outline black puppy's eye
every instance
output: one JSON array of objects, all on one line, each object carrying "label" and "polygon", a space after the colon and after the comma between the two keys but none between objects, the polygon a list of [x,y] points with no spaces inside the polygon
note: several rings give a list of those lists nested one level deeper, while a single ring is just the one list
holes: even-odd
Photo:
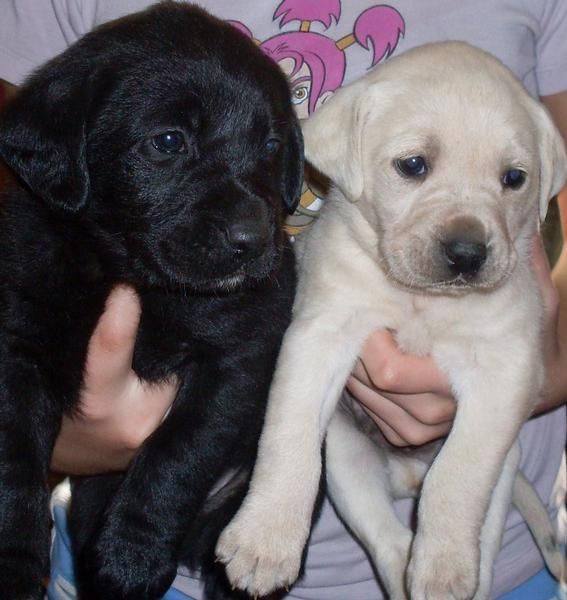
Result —
[{"label": "black puppy's eye", "polygon": [[187,152],[187,147],[184,134],[179,131],[171,130],[157,135],[152,138],[152,144],[155,149],[162,153],[169,154],[177,154]]},{"label": "black puppy's eye", "polygon": [[502,177],[502,183],[504,187],[516,190],[522,186],[526,180],[527,174],[522,170],[517,168],[513,168],[506,171]]},{"label": "black puppy's eye", "polygon": [[397,170],[405,177],[420,178],[426,175],[428,168],[425,159],[420,156],[414,156],[404,159],[397,159],[394,164]]},{"label": "black puppy's eye", "polygon": [[267,152],[267,153],[272,155],[277,153],[279,150],[281,146],[281,144],[280,140],[274,138],[270,138],[265,144],[265,148]]}]

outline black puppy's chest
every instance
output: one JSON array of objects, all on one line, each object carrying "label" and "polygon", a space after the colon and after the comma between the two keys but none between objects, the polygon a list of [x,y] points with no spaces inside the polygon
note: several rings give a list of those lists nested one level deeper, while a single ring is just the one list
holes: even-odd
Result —
[{"label": "black puppy's chest", "polygon": [[[202,312],[207,303],[199,298],[169,294],[159,291],[141,292],[142,313],[136,341],[133,363],[134,369],[141,378],[154,382],[165,379],[172,374],[180,374],[196,362],[221,351],[222,345],[210,329],[195,327],[192,321],[192,316]],[[207,321],[211,320],[212,314],[207,314]]]},{"label": "black puppy's chest", "polygon": [[295,279],[292,251],[288,249],[284,256],[285,266],[275,278],[266,280],[251,288],[224,294],[199,295],[181,291],[175,293],[157,290],[139,292],[142,306],[142,312],[133,361],[135,371],[141,378],[155,382],[165,379],[172,374],[181,375],[203,365],[220,364],[230,360],[231,355],[240,355],[252,352],[258,343],[277,350],[279,346],[278,338],[289,322]]}]

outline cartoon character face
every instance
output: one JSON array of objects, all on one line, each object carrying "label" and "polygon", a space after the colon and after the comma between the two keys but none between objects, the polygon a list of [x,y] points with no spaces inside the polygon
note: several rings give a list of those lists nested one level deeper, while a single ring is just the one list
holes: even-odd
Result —
[{"label": "cartoon character face", "polygon": [[[295,109],[298,118],[303,119],[308,117],[310,112],[310,102],[312,86],[312,76],[307,63],[303,63],[301,67],[294,73],[295,64],[293,58],[285,58],[282,60],[278,61],[279,66],[288,77],[290,82],[291,94],[291,99]],[[333,92],[327,91],[317,98],[315,109],[331,96]]]},{"label": "cartoon character face", "polygon": [[[341,18],[341,0],[317,0],[307,3],[302,0],[282,0],[274,13],[274,19],[280,19],[280,28],[294,21],[300,22],[300,30],[281,32],[263,41],[257,41],[263,51],[274,60],[288,77],[291,85],[292,101],[299,119],[306,118],[327,100],[343,83],[347,68],[346,49],[352,45],[357,44],[372,52],[372,66],[391,55],[405,31],[405,24],[402,17],[394,8],[387,5],[372,6],[359,15],[354,23],[352,32],[337,40],[326,34],[311,30],[311,23],[317,22],[327,29]],[[247,36],[253,37],[252,32],[241,22],[230,22]]]},{"label": "cartoon character face", "polygon": [[283,72],[290,78],[291,98],[297,114],[299,118],[306,118],[309,112],[308,107],[312,84],[309,70],[305,62],[296,74],[292,75],[294,67],[294,61],[290,58],[286,58],[278,63]]}]

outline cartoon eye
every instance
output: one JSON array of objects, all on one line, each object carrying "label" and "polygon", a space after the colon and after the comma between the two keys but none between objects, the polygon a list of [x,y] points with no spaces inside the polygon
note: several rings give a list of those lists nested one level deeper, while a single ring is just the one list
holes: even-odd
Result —
[{"label": "cartoon eye", "polygon": [[420,178],[426,175],[428,168],[425,159],[420,156],[413,156],[403,159],[397,159],[394,163],[396,168],[403,176],[413,178]]},{"label": "cartoon eye", "polygon": [[270,138],[265,144],[265,148],[268,153],[272,155],[277,153],[279,150],[281,146],[281,144],[280,140],[274,138]]},{"label": "cartoon eye", "polygon": [[303,85],[297,87],[292,90],[291,101],[292,99],[292,104],[297,105],[303,103],[308,97],[309,93],[309,89],[307,85]]},{"label": "cartoon eye", "polygon": [[516,168],[511,168],[506,171],[502,177],[502,183],[505,188],[509,188],[513,190],[517,190],[523,185],[526,180],[527,176],[526,172],[520,169]]},{"label": "cartoon eye", "polygon": [[175,130],[170,130],[154,136],[151,140],[153,147],[161,153],[168,154],[179,154],[187,152],[187,146],[184,135],[182,132]]}]

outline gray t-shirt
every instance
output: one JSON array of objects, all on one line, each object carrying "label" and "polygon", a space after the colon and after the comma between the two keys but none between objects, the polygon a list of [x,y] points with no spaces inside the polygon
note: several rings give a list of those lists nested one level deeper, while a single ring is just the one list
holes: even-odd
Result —
[{"label": "gray t-shirt", "polygon": [[[522,80],[533,96],[550,95],[567,89],[567,0],[478,0],[471,2],[448,0],[391,0],[387,5],[367,0],[323,0],[308,2],[301,0],[200,0],[199,4],[218,16],[231,21],[253,38],[290,74],[294,102],[300,117],[305,118],[342,85],[360,77],[372,66],[415,46],[428,42],[453,39],[467,41],[496,55]],[[150,0],[3,0],[0,17],[0,78],[18,85],[38,65],[58,53],[98,24],[150,5]],[[289,593],[288,598],[308,600],[380,600],[382,595],[364,552],[343,526],[329,503],[325,502],[311,539],[304,576]],[[522,469],[547,504],[552,518],[556,517],[557,500],[553,492],[566,439],[565,407],[528,421],[521,433]],[[542,560],[524,523],[516,511],[510,510],[502,547],[495,566],[494,598],[514,588],[541,568]],[[198,581],[182,568],[173,586],[197,598],[202,598]],[[412,501],[400,501],[395,508],[406,523],[412,510]],[[299,54],[304,62],[301,69],[290,71],[290,58]],[[301,204],[315,208],[317,201],[312,196]]]}]

